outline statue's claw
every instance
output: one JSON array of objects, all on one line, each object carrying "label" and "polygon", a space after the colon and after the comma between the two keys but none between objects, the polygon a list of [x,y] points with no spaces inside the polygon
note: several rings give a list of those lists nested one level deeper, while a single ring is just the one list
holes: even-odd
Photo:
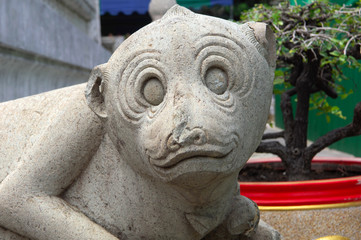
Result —
[{"label": "statue's claw", "polygon": [[260,220],[257,228],[253,235],[250,237],[245,237],[247,236],[241,237],[240,236],[239,240],[281,240],[281,235],[274,229],[269,225],[263,221],[261,220]]}]

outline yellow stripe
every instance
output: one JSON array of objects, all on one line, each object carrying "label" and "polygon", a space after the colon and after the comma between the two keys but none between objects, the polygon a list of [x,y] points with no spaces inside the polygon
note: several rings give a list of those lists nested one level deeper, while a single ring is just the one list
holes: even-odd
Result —
[{"label": "yellow stripe", "polygon": [[356,202],[339,203],[335,204],[328,204],[310,205],[290,206],[258,206],[261,211],[283,211],[302,210],[311,210],[320,209],[339,208],[343,208],[352,207],[361,206],[361,201],[358,201]]},{"label": "yellow stripe", "polygon": [[350,240],[349,238],[337,235],[332,235],[334,236],[327,236],[315,239],[316,240]]}]

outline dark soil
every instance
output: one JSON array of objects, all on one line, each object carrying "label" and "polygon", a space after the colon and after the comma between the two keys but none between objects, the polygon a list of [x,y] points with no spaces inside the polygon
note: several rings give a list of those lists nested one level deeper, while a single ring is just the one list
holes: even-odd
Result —
[{"label": "dark soil", "polygon": [[[275,181],[273,182],[282,181],[288,181],[284,168],[278,164],[266,163],[261,164],[253,164],[247,165],[243,168],[239,174],[238,180],[245,182],[259,182],[261,181],[266,182]],[[361,174],[361,169],[354,169],[348,166],[336,165],[331,166],[327,165],[323,168],[315,166],[309,175],[309,179],[315,180],[335,178],[356,176]]]}]

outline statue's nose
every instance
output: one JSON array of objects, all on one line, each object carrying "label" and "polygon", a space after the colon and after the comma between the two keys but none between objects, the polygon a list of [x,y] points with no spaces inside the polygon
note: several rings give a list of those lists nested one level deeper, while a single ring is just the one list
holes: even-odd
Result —
[{"label": "statue's nose", "polygon": [[167,141],[167,147],[170,151],[174,151],[178,150],[181,146],[196,145],[201,145],[207,142],[205,130],[202,128],[204,120],[201,111],[203,103],[202,98],[196,94],[192,88],[188,85],[184,84],[180,81],[179,81],[175,88],[174,98],[171,111],[172,117],[172,124],[174,127],[170,136]]},{"label": "statue's nose", "polygon": [[185,128],[178,137],[174,134],[171,134],[168,139],[167,144],[167,148],[171,151],[175,151],[179,149],[180,147],[192,145],[201,145],[205,144],[207,140],[206,138],[206,134],[203,129],[197,127],[193,129],[189,130]]}]

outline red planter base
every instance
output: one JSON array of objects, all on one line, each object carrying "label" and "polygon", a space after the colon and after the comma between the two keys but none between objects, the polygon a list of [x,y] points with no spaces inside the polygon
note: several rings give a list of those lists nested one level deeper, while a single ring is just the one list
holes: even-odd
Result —
[{"label": "red planter base", "polygon": [[[341,165],[343,167],[360,169],[360,176],[339,178],[335,179],[315,180],[303,181],[281,182],[240,182],[241,194],[251,199],[257,203],[261,210],[286,210],[305,209],[328,208],[339,207],[356,206],[361,205],[361,158],[345,158],[341,159],[321,158],[315,158],[312,163],[313,167],[317,168],[323,165],[336,168]],[[247,163],[248,165],[264,163],[280,163],[280,159],[276,158],[251,160]]]}]

